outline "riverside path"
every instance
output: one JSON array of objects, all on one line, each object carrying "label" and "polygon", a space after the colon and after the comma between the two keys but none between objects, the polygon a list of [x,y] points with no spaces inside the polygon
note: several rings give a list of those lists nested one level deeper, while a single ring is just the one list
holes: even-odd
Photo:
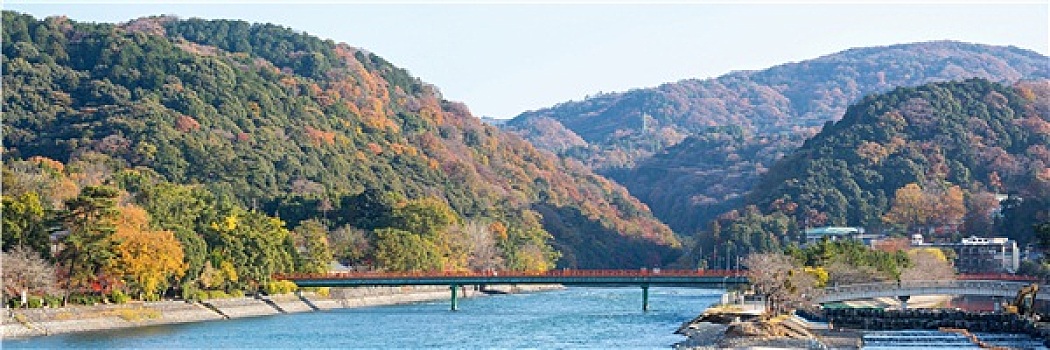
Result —
[{"label": "riverside path", "polygon": [[626,270],[587,270],[561,269],[543,272],[499,271],[430,272],[336,272],[313,274],[279,274],[272,276],[278,280],[289,280],[301,287],[345,287],[423,285],[449,285],[451,293],[451,310],[457,310],[457,291],[460,286],[477,285],[528,284],[558,284],[574,286],[640,286],[643,293],[643,311],[649,311],[648,290],[650,286],[687,286],[713,288],[725,288],[748,283],[745,271],[727,270],[672,270],[650,269]]}]

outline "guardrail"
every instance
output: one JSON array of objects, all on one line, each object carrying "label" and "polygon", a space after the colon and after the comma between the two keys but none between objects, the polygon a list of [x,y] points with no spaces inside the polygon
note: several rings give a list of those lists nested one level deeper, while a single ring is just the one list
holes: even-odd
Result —
[{"label": "guardrail", "polygon": [[591,270],[562,269],[542,272],[536,271],[423,271],[397,272],[343,272],[274,274],[273,278],[279,280],[298,280],[307,279],[320,280],[343,279],[380,279],[403,278],[458,278],[511,277],[651,277],[656,276],[679,277],[746,277],[746,271],[736,270],[675,270],[653,269],[625,270]]},{"label": "guardrail", "polygon": [[[870,283],[828,287],[823,290],[823,295],[819,298],[822,302],[837,301],[875,297],[913,295],[937,294],[975,295],[1010,297],[1015,296],[1018,290],[1030,284],[1027,280],[936,280],[932,281],[913,281]],[[1050,293],[1044,290],[1037,295],[1039,300],[1050,299]]]},{"label": "guardrail", "polygon": [[733,270],[673,270],[651,269],[627,270],[586,270],[563,269],[542,272],[516,271],[449,271],[385,272],[342,272],[275,274],[272,278],[280,280],[290,280],[302,286],[329,287],[346,287],[380,285],[450,285],[451,310],[457,310],[457,290],[463,285],[498,284],[555,284],[578,285],[637,285],[643,290],[643,312],[648,310],[648,292],[651,285],[719,285],[723,287],[729,284],[747,283],[746,272]]},{"label": "guardrail", "polygon": [[985,274],[961,274],[956,276],[956,280],[977,280],[1000,281],[1012,281],[1035,282],[1039,281],[1040,279],[1034,276],[1018,275],[1002,273],[987,273]]}]

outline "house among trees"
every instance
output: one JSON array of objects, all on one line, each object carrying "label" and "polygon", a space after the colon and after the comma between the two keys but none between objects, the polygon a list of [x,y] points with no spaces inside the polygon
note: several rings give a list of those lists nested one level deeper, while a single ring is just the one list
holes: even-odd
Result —
[{"label": "house among trees", "polygon": [[826,238],[831,241],[848,240],[857,240],[862,242],[866,245],[871,245],[872,241],[884,238],[884,235],[878,234],[869,234],[865,233],[865,229],[860,227],[844,227],[824,226],[826,227],[809,228],[804,231],[807,245],[812,243],[819,242]]},{"label": "house among trees", "polygon": [[955,265],[959,273],[1013,273],[1017,271],[1020,265],[1021,250],[1017,247],[1017,242],[1004,237],[996,237],[988,238],[972,236],[961,240],[957,243],[925,243],[921,235],[915,233],[912,237],[912,247],[931,247],[952,249],[955,253]]}]

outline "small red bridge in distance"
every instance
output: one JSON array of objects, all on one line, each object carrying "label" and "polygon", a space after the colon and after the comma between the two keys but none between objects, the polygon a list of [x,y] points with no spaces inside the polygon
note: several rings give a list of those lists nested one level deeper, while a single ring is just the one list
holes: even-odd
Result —
[{"label": "small red bridge in distance", "polygon": [[[457,292],[460,287],[473,285],[532,284],[558,284],[576,286],[640,286],[643,292],[643,310],[648,310],[648,290],[650,286],[685,286],[722,289],[749,283],[745,270],[672,270],[650,269],[626,270],[586,270],[562,269],[543,272],[502,271],[474,271],[452,272],[447,271],[425,272],[346,272],[275,274],[274,279],[291,281],[302,287],[346,287],[424,285],[449,285],[451,291],[452,311],[457,309]],[[916,281],[906,282],[906,286],[893,282],[833,287],[826,288],[824,298],[830,300],[840,292],[853,291],[859,288],[869,292],[873,288],[884,293],[901,293],[907,291],[907,287],[917,283],[936,283],[939,288],[964,286],[969,287],[975,283],[983,283],[1009,289],[1014,294],[1019,287],[1036,281],[1036,277],[1005,274],[965,274],[956,276],[955,281]],[[954,290],[941,292],[950,294]],[[916,292],[911,294],[919,295],[924,293]]]},{"label": "small red bridge in distance", "polygon": [[544,272],[500,271],[428,272],[338,272],[307,274],[274,274],[274,279],[291,281],[302,287],[345,287],[423,285],[449,285],[451,290],[452,310],[456,310],[456,294],[460,286],[475,285],[527,284],[557,284],[579,286],[640,286],[643,291],[643,310],[648,310],[648,286],[691,286],[705,288],[726,288],[731,286],[744,284],[748,282],[745,271],[729,270],[672,270],[650,269],[626,270],[588,270],[563,269]]},{"label": "small red bridge in distance", "polygon": [[956,280],[975,281],[973,280],[996,281],[1030,282],[1029,283],[1039,282],[1039,278],[1034,276],[1019,275],[1000,273],[987,273],[983,274],[961,274],[956,276]]}]

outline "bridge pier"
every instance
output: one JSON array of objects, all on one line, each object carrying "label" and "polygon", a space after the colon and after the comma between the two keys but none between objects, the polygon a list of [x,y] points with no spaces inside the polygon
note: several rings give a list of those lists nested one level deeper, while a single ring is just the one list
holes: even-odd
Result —
[{"label": "bridge pier", "polygon": [[643,294],[643,312],[648,312],[649,310],[649,285],[647,284],[642,284],[641,286]]},{"label": "bridge pier", "polygon": [[901,303],[901,310],[907,310],[907,304],[910,299],[910,296],[905,295],[903,296],[897,296],[897,298]]},{"label": "bridge pier", "polygon": [[458,307],[457,302],[457,294],[458,288],[459,286],[455,284],[451,284],[450,286],[451,296],[451,311],[457,311]]}]

